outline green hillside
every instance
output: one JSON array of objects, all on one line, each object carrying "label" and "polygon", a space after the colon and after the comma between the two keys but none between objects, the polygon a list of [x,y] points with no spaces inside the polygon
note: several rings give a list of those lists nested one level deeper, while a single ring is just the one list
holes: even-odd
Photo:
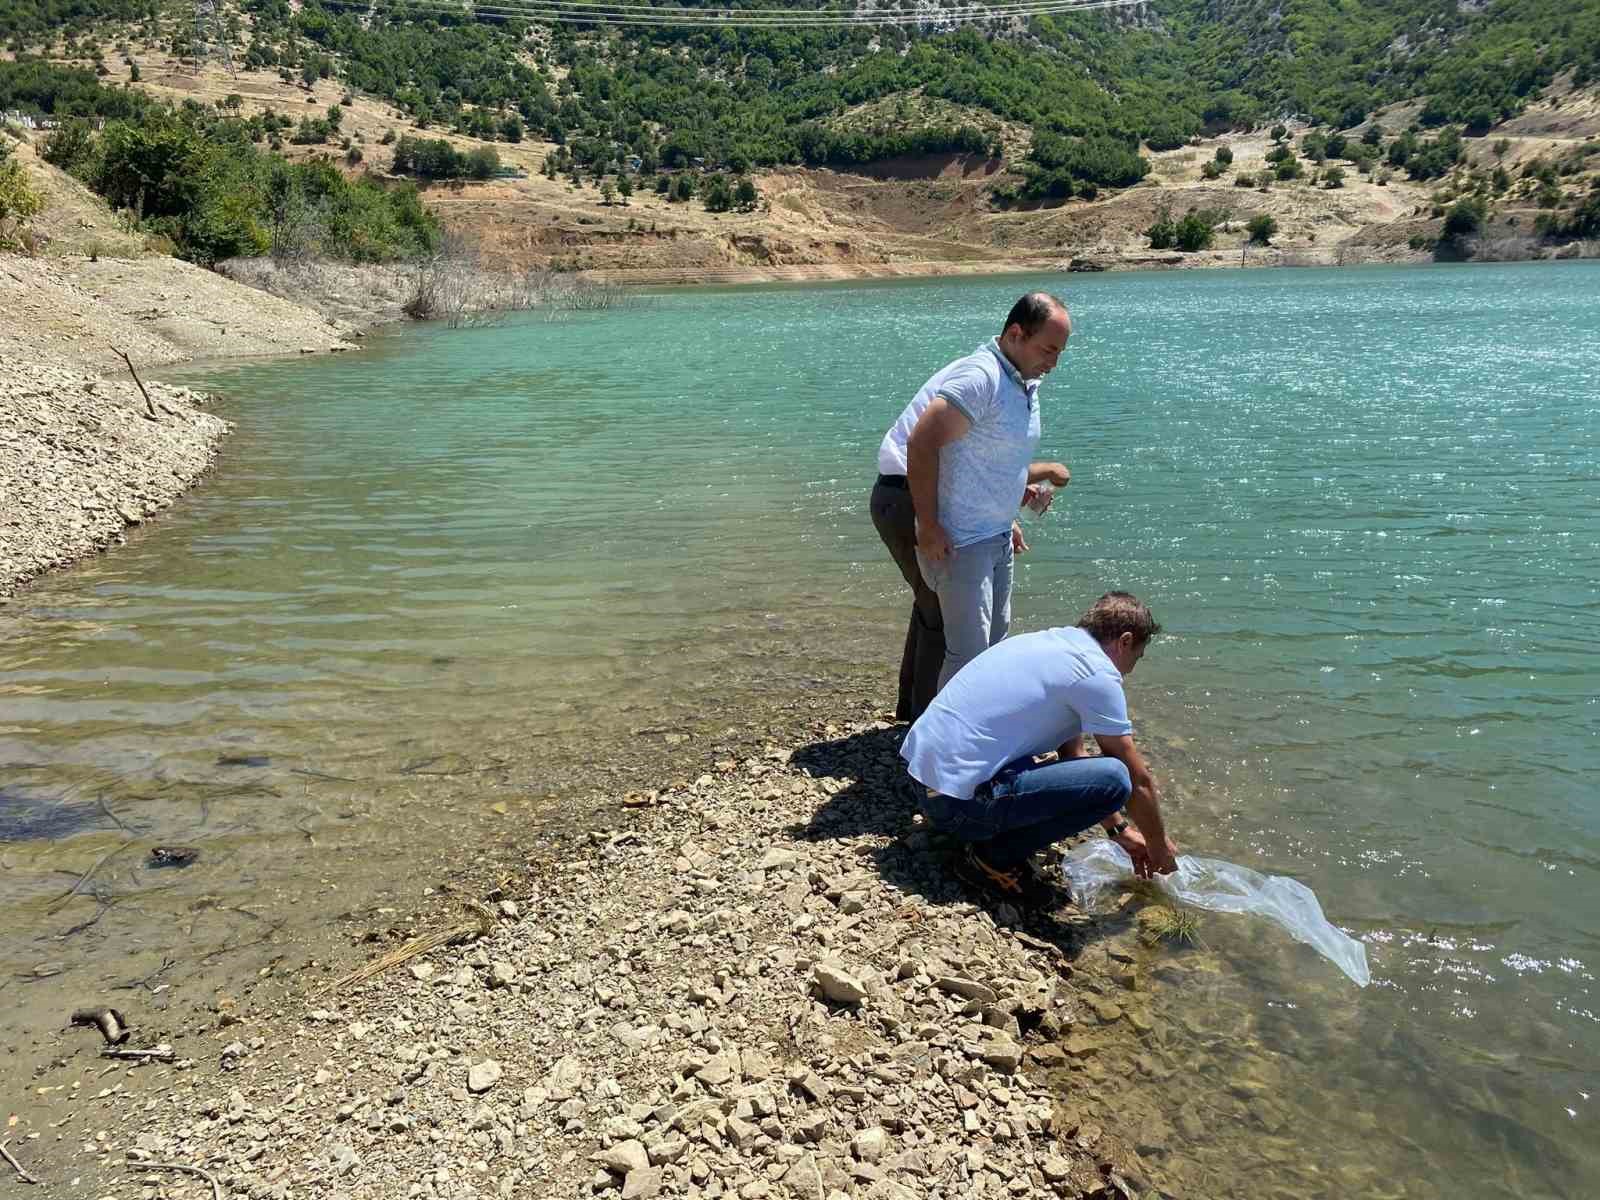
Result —
[{"label": "green hillside", "polygon": [[[1150,168],[1142,150],[1174,150],[1195,136],[1301,119],[1336,131],[1362,125],[1373,111],[1398,101],[1420,101],[1416,128],[1335,141],[1328,154],[1367,168],[1381,159],[1422,179],[1443,175],[1461,158],[1460,136],[1482,133],[1516,114],[1560,76],[1580,86],[1600,78],[1600,0],[1493,0],[1479,8],[1447,0],[1154,0],[1141,6],[990,21],[941,31],[888,24],[787,28],[719,25],[607,28],[519,19],[516,0],[477,9],[428,0],[241,0],[221,5],[222,31],[242,65],[306,84],[325,78],[393,103],[418,125],[488,140],[542,139],[564,147],[546,163],[590,178],[696,166],[742,174],[753,167],[789,164],[849,166],[909,154],[956,152],[1000,156],[1002,127],[1029,130],[1027,161],[1008,164],[1020,180],[997,189],[997,202],[1054,202],[1138,183]],[[0,106],[49,113],[128,117],[109,86],[130,76],[118,58],[130,38],[187,54],[193,10],[169,0],[13,0],[0,11],[0,31],[17,62],[0,65]],[[200,141],[224,139],[238,161],[264,136],[276,143],[281,130],[180,111],[159,117],[166,138],[183,125]],[[86,177],[104,170],[105,137],[85,140],[74,166]],[[31,54],[78,62],[96,74],[67,76]],[[826,4],[817,12],[855,11]]]}]

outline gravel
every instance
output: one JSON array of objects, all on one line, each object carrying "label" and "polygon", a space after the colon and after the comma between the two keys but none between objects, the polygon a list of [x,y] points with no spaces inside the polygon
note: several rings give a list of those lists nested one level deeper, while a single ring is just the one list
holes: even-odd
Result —
[{"label": "gravel", "polygon": [[1092,1002],[1116,985],[1069,962],[1075,915],[1044,923],[976,904],[944,872],[945,847],[911,815],[908,790],[876,753],[858,755],[851,738],[893,738],[890,727],[869,724],[799,756],[778,745],[663,788],[653,808],[615,807],[616,827],[591,834],[586,851],[530,860],[525,878],[501,889],[517,899],[479,940],[438,950],[340,993],[310,992],[301,1004],[252,1018],[261,1045],[220,1073],[215,1056],[147,1067],[142,1097],[107,1095],[101,1136],[80,1149],[111,1195],[142,1196],[150,1180],[118,1167],[128,1154],[204,1166],[229,1194],[269,1200],[292,1197],[680,1197],[702,1200],[1144,1195],[1154,1184],[1144,1159],[1115,1135],[1073,1114],[1072,1091],[1100,1039],[1136,1036],[1124,1021],[1114,1029]]}]

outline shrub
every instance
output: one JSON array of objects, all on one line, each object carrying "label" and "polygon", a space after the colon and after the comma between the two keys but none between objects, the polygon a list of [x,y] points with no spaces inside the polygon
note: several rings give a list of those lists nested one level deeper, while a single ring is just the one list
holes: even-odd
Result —
[{"label": "shrub", "polygon": [[1338,189],[1344,186],[1345,173],[1342,168],[1335,166],[1326,169],[1323,173],[1324,186],[1328,189]]},{"label": "shrub", "polygon": [[1222,168],[1220,164],[1214,161],[1207,161],[1202,167],[1201,171],[1203,178],[1210,180],[1214,180],[1220,177],[1222,173]]},{"label": "shrub", "polygon": [[1240,173],[1234,178],[1234,186],[1242,188],[1251,188],[1256,186],[1256,179],[1252,174]]},{"label": "shrub", "polygon": [[686,202],[693,196],[695,189],[693,178],[687,173],[680,173],[674,178],[669,195],[669,201],[674,202]]},{"label": "shrub", "polygon": [[92,128],[87,120],[79,116],[64,121],[44,142],[41,154],[45,161],[64,170],[72,171],[83,166],[92,155],[94,138]]},{"label": "shrub", "polygon": [[1557,222],[1552,225],[1551,231],[1559,236],[1574,238],[1600,238],[1600,189],[1591,189],[1587,197],[1566,220]]},{"label": "shrub", "polygon": [[1220,146],[1215,150],[1214,161],[1224,167],[1232,164],[1234,157],[1232,150],[1226,146]]},{"label": "shrub", "polygon": [[1482,200],[1475,198],[1463,198],[1450,207],[1444,221],[1443,236],[1449,240],[1454,240],[1477,233],[1481,228],[1487,216],[1487,208]]},{"label": "shrub", "polygon": [[1171,249],[1177,242],[1177,225],[1171,217],[1170,208],[1162,207],[1158,211],[1155,221],[1145,232],[1151,249]]},{"label": "shrub", "polygon": [[1259,214],[1249,221],[1246,228],[1251,242],[1267,246],[1278,231],[1278,222],[1269,214]]},{"label": "shrub", "polygon": [[753,182],[748,177],[741,177],[735,189],[735,201],[741,211],[749,212],[755,210],[759,201],[759,194]]},{"label": "shrub", "polygon": [[710,176],[702,190],[703,203],[708,212],[727,212],[733,207],[733,191],[726,177],[720,173]]},{"label": "shrub", "polygon": [[497,151],[493,147],[483,146],[474,149],[466,155],[465,172],[470,178],[481,181],[491,178],[500,168],[500,159]]},{"label": "shrub", "polygon": [[1278,163],[1274,173],[1276,178],[1280,181],[1289,181],[1300,178],[1304,174],[1300,161],[1291,157]]},{"label": "shrub", "polygon": [[1191,210],[1177,224],[1175,232],[1178,249],[1188,252],[1194,252],[1210,248],[1213,242],[1213,224],[1207,215]]},{"label": "shrub", "polygon": [[31,183],[20,162],[6,157],[0,164],[0,247],[16,245],[29,221],[43,209],[43,198]]}]

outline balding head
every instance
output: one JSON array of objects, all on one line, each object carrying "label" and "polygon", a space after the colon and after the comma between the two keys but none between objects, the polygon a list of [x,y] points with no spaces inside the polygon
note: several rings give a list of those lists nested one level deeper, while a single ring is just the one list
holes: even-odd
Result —
[{"label": "balding head", "polygon": [[1033,292],[1020,297],[1008,313],[999,342],[1002,350],[1024,378],[1033,379],[1040,377],[1055,367],[1071,333],[1070,315],[1062,301],[1049,293]]}]

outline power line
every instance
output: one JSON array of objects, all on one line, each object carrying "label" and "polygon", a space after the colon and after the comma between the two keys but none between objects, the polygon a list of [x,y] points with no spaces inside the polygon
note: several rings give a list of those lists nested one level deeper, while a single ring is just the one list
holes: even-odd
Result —
[{"label": "power line", "polygon": [[504,0],[500,3],[455,4],[447,0],[324,0],[325,6],[404,16],[409,13],[527,19],[536,23],[652,27],[761,28],[845,28],[855,26],[916,26],[969,24],[989,20],[1080,12],[1142,5],[1149,0],[1023,0],[995,5],[887,13],[831,13],[826,10],[767,9],[711,10],[617,4],[567,4],[560,0]]}]

